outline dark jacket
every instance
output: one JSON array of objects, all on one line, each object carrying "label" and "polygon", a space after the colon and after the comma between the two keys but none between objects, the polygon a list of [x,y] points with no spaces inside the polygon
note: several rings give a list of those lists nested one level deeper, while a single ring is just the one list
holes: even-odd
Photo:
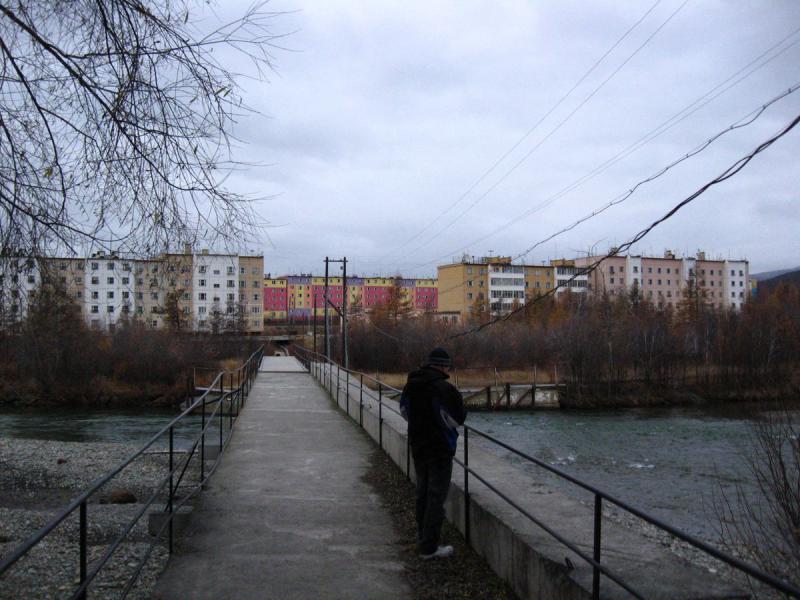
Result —
[{"label": "dark jacket", "polygon": [[430,367],[424,367],[409,374],[400,399],[401,412],[408,422],[408,434],[414,460],[419,461],[452,457],[455,453],[458,434],[456,427],[464,423],[466,416],[461,393],[446,380],[450,378],[446,373]]}]

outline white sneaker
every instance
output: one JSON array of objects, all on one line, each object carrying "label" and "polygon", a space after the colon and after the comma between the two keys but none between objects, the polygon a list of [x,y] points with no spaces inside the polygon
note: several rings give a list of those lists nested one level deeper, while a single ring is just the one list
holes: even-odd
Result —
[{"label": "white sneaker", "polygon": [[421,554],[420,557],[423,560],[428,560],[436,558],[446,558],[452,556],[454,553],[454,547],[447,545],[449,546],[438,546],[437,550],[430,554]]}]

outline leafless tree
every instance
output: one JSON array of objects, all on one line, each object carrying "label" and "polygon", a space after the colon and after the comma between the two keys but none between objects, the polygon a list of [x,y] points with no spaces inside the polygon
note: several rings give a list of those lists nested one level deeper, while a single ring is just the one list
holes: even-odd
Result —
[{"label": "leafless tree", "polygon": [[754,425],[752,452],[746,459],[754,481],[758,498],[751,497],[738,485],[733,496],[722,491],[715,500],[715,509],[718,515],[723,543],[730,549],[753,561],[765,571],[796,585],[800,583],[800,426],[795,413],[785,408],[766,415]]},{"label": "leafless tree", "polygon": [[79,251],[87,246],[148,254],[197,239],[228,242],[251,232],[258,223],[249,197],[225,189],[224,180],[233,167],[231,127],[237,118],[251,110],[242,101],[237,75],[224,64],[246,65],[259,78],[270,68],[275,39],[269,27],[275,15],[258,3],[241,16],[209,32],[201,29],[210,10],[208,3],[185,0],[79,0],[56,2],[45,0],[14,0],[0,3],[0,254],[5,255],[35,255],[54,249]]}]

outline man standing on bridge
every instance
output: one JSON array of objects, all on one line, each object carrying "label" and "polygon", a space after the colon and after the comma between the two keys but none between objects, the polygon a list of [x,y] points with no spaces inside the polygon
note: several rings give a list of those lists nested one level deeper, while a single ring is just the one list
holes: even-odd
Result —
[{"label": "man standing on bridge", "polygon": [[402,414],[408,422],[408,436],[414,462],[417,484],[416,495],[417,547],[422,559],[444,558],[453,555],[453,546],[440,546],[439,542],[444,516],[444,504],[449,488],[458,435],[457,426],[464,423],[466,416],[461,393],[447,381],[452,362],[447,352],[441,348],[436,348],[430,354],[422,367],[410,373],[402,393],[400,403]]}]

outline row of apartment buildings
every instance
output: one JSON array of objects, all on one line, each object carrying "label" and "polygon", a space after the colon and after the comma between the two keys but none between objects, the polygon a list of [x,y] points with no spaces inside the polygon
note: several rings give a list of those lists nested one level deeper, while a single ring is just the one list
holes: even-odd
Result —
[{"label": "row of apartment buildings", "polygon": [[[436,311],[438,307],[438,288],[436,279],[410,279],[398,277],[348,277],[345,283],[342,277],[328,277],[328,294],[329,307],[341,309],[344,303],[345,288],[347,296],[347,310],[354,315],[374,310],[381,306],[394,305],[400,313],[417,314]],[[275,278],[268,274],[264,279],[264,313],[266,322],[302,321],[324,316],[325,278],[308,275],[287,276]]]},{"label": "row of apartment buildings", "polygon": [[165,254],[153,259],[130,259],[111,254],[97,253],[88,258],[48,258],[44,259],[0,258],[0,312],[5,322],[13,322],[26,313],[33,294],[45,281],[56,284],[78,308],[90,327],[111,330],[123,319],[139,319],[154,328],[175,327],[197,331],[222,329],[249,332],[263,332],[263,256],[244,256],[212,253],[205,250],[195,254],[188,248],[184,253]]},{"label": "row of apartment buildings", "polygon": [[[196,253],[187,247],[183,253],[165,254],[153,259],[128,259],[114,255],[96,254],[88,258],[0,259],[0,318],[10,322],[25,314],[30,296],[46,278],[59,284],[93,328],[113,329],[121,319],[136,318],[157,329],[171,326],[196,331],[234,330],[252,333],[263,332],[265,324],[316,320],[323,317],[326,291],[325,278],[311,275],[264,276],[264,257],[213,253],[206,250]],[[740,309],[752,290],[747,260],[708,260],[702,251],[694,257],[678,257],[667,251],[663,257],[622,256],[551,260],[548,265],[514,264],[510,257],[467,257],[438,267],[438,278],[408,279],[400,277],[328,277],[327,298],[334,311],[347,303],[349,315],[358,316],[389,305],[400,314],[432,313],[449,322],[465,321],[479,311],[502,315],[538,295],[593,292],[614,294],[636,292],[659,308],[673,308],[689,295],[721,309]]]},{"label": "row of apartment buildings", "polygon": [[668,250],[663,257],[629,256],[590,256],[573,259],[552,260],[549,265],[513,264],[510,257],[464,257],[458,261],[438,267],[439,299],[438,312],[451,320],[464,320],[478,311],[487,310],[494,314],[502,314],[538,295],[543,295],[555,290],[554,294],[592,292],[614,294],[635,292],[661,309],[673,308],[690,295],[720,309],[740,309],[751,293],[749,263],[745,260],[708,259],[703,251],[693,257],[678,257]]}]

